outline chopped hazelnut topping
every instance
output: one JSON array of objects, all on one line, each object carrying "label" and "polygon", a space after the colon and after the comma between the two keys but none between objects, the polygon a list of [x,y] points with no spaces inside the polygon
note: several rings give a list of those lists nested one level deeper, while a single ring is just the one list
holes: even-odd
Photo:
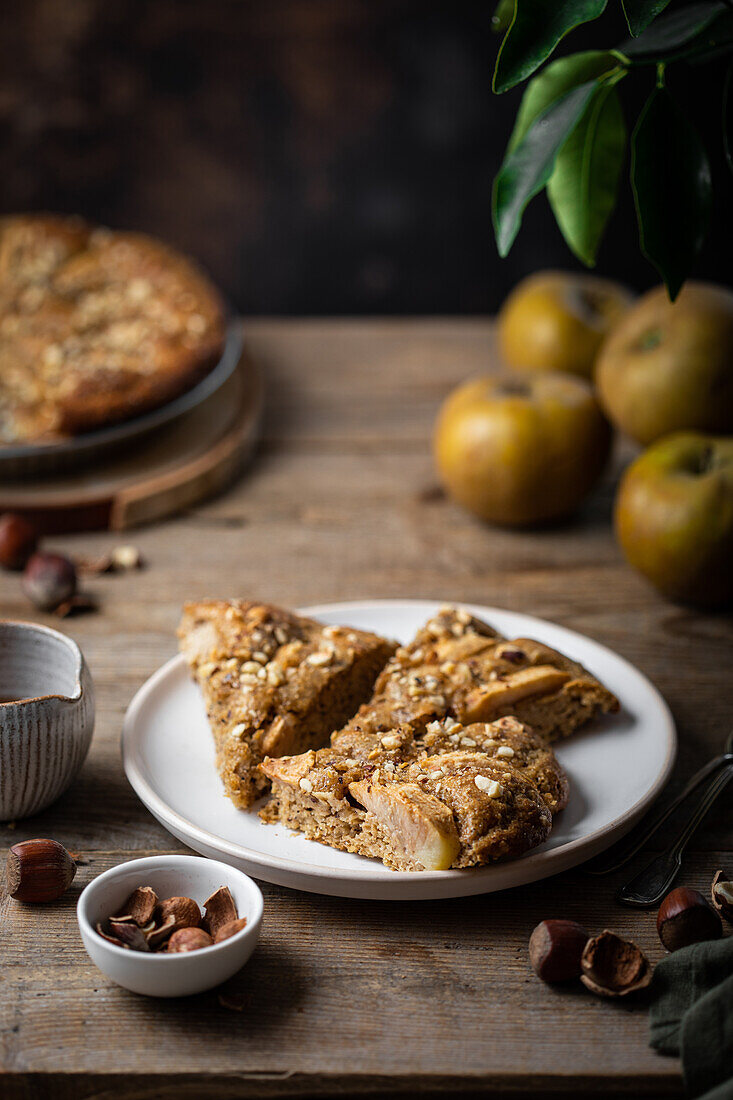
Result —
[{"label": "chopped hazelnut topping", "polygon": [[310,654],[306,659],[306,663],[312,666],[323,666],[327,665],[331,662],[333,655],[333,651],[317,651]]},{"label": "chopped hazelnut topping", "polygon": [[503,793],[503,789],[497,781],[480,774],[474,777],[474,782],[477,788],[485,793],[490,798],[496,797]]},{"label": "chopped hazelnut topping", "polygon": [[307,793],[312,792],[313,788],[313,783],[306,777],[302,777],[299,781],[299,785],[300,789]]},{"label": "chopped hazelnut topping", "polygon": [[381,743],[385,749],[394,749],[398,747],[400,743],[400,737],[394,734],[387,734],[381,738]]},{"label": "chopped hazelnut topping", "polygon": [[499,758],[510,758],[514,757],[515,753],[513,748],[509,746],[505,745],[497,749],[496,756]]}]

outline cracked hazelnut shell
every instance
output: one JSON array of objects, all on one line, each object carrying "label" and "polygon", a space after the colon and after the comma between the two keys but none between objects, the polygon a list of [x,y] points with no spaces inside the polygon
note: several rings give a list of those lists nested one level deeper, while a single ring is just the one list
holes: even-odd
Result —
[{"label": "cracked hazelnut shell", "polygon": [[213,942],[218,943],[233,936],[247,926],[247,918],[237,918],[221,926],[215,934]]},{"label": "cracked hazelnut shell", "polygon": [[672,952],[692,944],[720,938],[722,934],[722,923],[720,917],[707,900],[699,891],[686,887],[677,887],[666,896],[659,909],[657,917],[657,930],[662,943],[668,951]]},{"label": "cracked hazelnut shell", "polygon": [[581,957],[589,936],[586,930],[576,922],[568,920],[552,919],[543,921],[534,928],[529,941],[529,954],[530,962],[535,972],[543,981],[551,983],[575,980],[581,976]]},{"label": "cracked hazelnut shell", "polygon": [[728,921],[733,923],[733,882],[725,871],[719,870],[714,877],[711,888],[711,895],[712,903],[716,911],[722,915]]},{"label": "cracked hazelnut shell", "polygon": [[174,932],[187,927],[198,927],[201,920],[201,912],[197,903],[191,898],[180,896],[175,896],[161,901],[157,911],[158,925],[166,925],[171,917],[175,923],[173,928]]},{"label": "cracked hazelnut shell", "polygon": [[212,945],[214,941],[204,929],[197,927],[184,927],[173,933],[168,942],[167,953],[184,953],[201,949]]},{"label": "cracked hazelnut shell", "polygon": [[581,958],[581,980],[588,989],[601,996],[612,997],[624,996],[648,986],[652,976],[652,969],[647,958],[635,943],[623,939],[609,930],[604,930],[600,935],[588,940]]},{"label": "cracked hazelnut shell", "polygon": [[6,869],[7,890],[10,896],[17,900],[28,903],[39,903],[53,901],[62,895],[72,883],[76,873],[76,863],[67,850],[55,840],[41,838],[20,842],[10,848],[7,858]]}]

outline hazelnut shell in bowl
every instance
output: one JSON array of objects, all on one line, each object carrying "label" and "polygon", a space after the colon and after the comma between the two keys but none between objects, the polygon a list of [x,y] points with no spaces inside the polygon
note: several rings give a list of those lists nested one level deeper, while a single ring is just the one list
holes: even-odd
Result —
[{"label": "hazelnut shell in bowl", "polygon": [[[128,861],[99,875],[83,891],[77,904],[77,917],[83,943],[91,959],[106,976],[132,992],[157,997],[187,996],[213,988],[230,978],[246,963],[258,942],[263,909],[262,895],[256,883],[242,872],[219,861],[189,855],[166,855]],[[149,885],[160,898],[184,897],[194,899],[202,909],[204,902],[222,886],[229,887],[239,918],[246,919],[246,926],[222,941],[194,950],[157,953],[130,950],[108,941],[97,933],[97,925],[119,911],[135,889]]]}]

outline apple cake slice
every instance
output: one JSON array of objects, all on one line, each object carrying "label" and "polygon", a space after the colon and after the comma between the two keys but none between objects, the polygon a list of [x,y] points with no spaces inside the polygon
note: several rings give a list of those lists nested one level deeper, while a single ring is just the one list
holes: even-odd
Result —
[{"label": "apple cake slice", "polygon": [[568,735],[598,713],[617,710],[618,700],[582,666],[541,643],[527,639],[506,639],[467,611],[447,607],[422,627],[412,642],[398,649],[377,678],[372,698],[332,737],[330,747],[288,758],[264,761],[260,768],[272,782],[273,798],[261,813],[264,821],[279,821],[315,840],[355,853],[380,858],[389,867],[414,870],[462,867],[515,857],[547,838],[553,818],[568,802],[568,781],[548,742]]},{"label": "apple cake slice", "polygon": [[[381,859],[389,868],[401,870],[437,870],[468,867],[516,857],[548,838],[552,823],[551,808],[533,778],[554,773],[547,787],[558,788],[555,799],[564,797],[558,789],[567,782],[551,751],[512,719],[478,728],[464,728],[450,719],[426,735],[428,742],[415,739],[409,725],[382,735],[352,733],[350,756],[334,746],[278,760],[267,760],[260,766],[272,783],[272,798],[260,815],[268,822],[278,821],[312,839],[352,853]],[[506,748],[513,736],[524,747],[508,758],[498,755],[502,741]],[[529,762],[531,749],[545,756],[545,766],[536,759],[523,766],[524,753]]]},{"label": "apple cake slice", "polygon": [[407,723],[417,731],[425,729],[430,721],[450,716],[462,723],[487,722],[506,715],[516,716],[549,742],[568,735],[599,713],[617,711],[618,701],[586,668],[540,642],[522,638],[510,640],[500,636],[487,624],[461,609],[446,607],[424,625],[410,644],[399,648],[378,677],[372,699],[362,707],[347,726],[373,733]]},{"label": "apple cake slice", "polygon": [[396,644],[371,633],[339,626],[328,626],[266,604],[237,600],[205,600],[185,604],[179,632],[180,646],[203,693],[216,747],[217,763],[226,793],[239,808],[248,808],[268,787],[267,777],[257,767],[264,757],[277,757],[324,745],[334,729],[338,729],[371,693],[377,675],[396,648]]}]

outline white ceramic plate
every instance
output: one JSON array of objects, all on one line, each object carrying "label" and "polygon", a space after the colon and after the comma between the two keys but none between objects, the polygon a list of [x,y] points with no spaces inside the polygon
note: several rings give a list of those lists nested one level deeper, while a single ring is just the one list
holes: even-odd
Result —
[{"label": "white ceramic plate", "polygon": [[[223,794],[214,763],[214,751],[202,699],[181,655],[170,660],[143,685],[128,708],[122,735],[123,764],[129,781],[145,805],[173,834],[198,852],[229,863],[262,880],[307,891],[345,897],[420,900],[473,895],[525,884],[561,872],[590,858],[622,836],[654,801],[668,778],[676,753],[676,734],[670,711],[659,693],[641,673],[614,652],[575,632],[530,616],[487,607],[463,605],[507,636],[532,636],[580,661],[602,680],[622,701],[621,713],[601,720],[557,746],[557,753],[571,780],[571,798],[546,843],[518,860],[481,869],[416,873],[390,871],[378,862],[328,848],[279,826],[265,825],[254,811],[240,812]],[[441,604],[418,600],[379,600],[308,607],[303,612],[329,624],[346,624],[406,641]]]}]

